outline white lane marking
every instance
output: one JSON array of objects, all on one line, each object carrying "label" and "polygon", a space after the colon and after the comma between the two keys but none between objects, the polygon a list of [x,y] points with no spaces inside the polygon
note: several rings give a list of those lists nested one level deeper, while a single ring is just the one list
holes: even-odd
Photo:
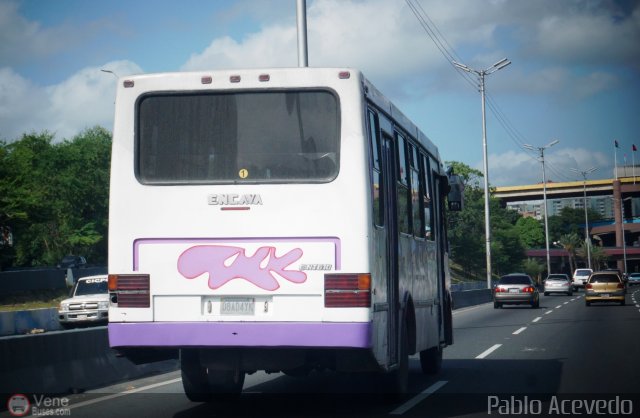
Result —
[{"label": "white lane marking", "polygon": [[533,323],[537,322],[543,318],[541,317],[537,317],[532,321]]},{"label": "white lane marking", "polygon": [[496,344],[486,350],[482,353],[475,357],[477,359],[483,359],[496,350],[502,346],[502,344]]},{"label": "white lane marking", "polygon": [[522,332],[528,328],[526,327],[521,327],[521,328],[517,330],[512,333],[513,335],[517,335],[521,333]]},{"label": "white lane marking", "polygon": [[177,378],[169,380],[137,388],[128,390],[122,392],[109,395],[94,399],[89,400],[68,406],[69,410],[86,406],[102,402],[116,398],[158,387],[179,382],[183,379],[180,378]]},{"label": "white lane marking", "polygon": [[559,309],[563,306],[562,305],[558,305],[558,307],[557,305],[555,309]]},{"label": "white lane marking", "polygon": [[401,415],[421,402],[429,396],[434,393],[448,383],[448,381],[438,381],[402,405],[390,412],[390,415]]},{"label": "white lane marking", "polygon": [[553,311],[549,310],[550,311],[545,312],[545,315],[551,314]]},{"label": "white lane marking", "polygon": [[564,305],[568,304],[570,302],[564,302]]}]

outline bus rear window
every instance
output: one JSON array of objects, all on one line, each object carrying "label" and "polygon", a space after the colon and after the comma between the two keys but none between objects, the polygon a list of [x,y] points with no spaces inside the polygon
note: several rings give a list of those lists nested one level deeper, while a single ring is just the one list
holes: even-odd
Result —
[{"label": "bus rear window", "polygon": [[311,182],[329,182],[337,176],[339,165],[339,104],[336,95],[326,90],[188,93],[167,93],[144,95],[137,103],[137,135],[136,174],[140,182],[147,184],[189,184]]}]

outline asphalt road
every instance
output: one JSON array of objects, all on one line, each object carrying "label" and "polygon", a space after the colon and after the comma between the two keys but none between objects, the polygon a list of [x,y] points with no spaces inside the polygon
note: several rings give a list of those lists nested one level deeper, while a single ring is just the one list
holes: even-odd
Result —
[{"label": "asphalt road", "polygon": [[446,349],[442,372],[434,377],[421,375],[418,357],[411,358],[410,395],[402,401],[392,401],[380,392],[380,380],[374,375],[345,375],[333,373],[315,373],[307,378],[294,378],[278,374],[257,373],[247,377],[241,399],[228,405],[193,403],[184,397],[179,372],[147,378],[68,397],[68,415],[75,417],[146,417],[293,416],[300,417],[367,416],[447,417],[464,416],[542,416],[574,414],[640,416],[640,288],[630,288],[625,307],[614,304],[585,306],[582,292],[571,296],[541,296],[540,309],[516,306],[494,309],[492,303],[459,310],[454,313],[454,345]]}]

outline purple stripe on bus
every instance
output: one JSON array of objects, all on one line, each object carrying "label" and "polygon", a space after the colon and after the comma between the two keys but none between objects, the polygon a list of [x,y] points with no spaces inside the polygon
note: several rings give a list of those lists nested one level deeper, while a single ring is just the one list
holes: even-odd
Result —
[{"label": "purple stripe on bus", "polygon": [[143,238],[135,239],[133,245],[133,271],[138,271],[139,265],[139,247],[144,244],[184,244],[223,243],[227,244],[232,242],[243,243],[274,243],[278,242],[293,243],[316,242],[326,242],[333,243],[335,247],[335,271],[341,270],[341,243],[339,238],[335,237],[266,237],[262,238],[258,237],[252,237],[250,238]]},{"label": "purple stripe on bus", "polygon": [[371,323],[282,323],[264,322],[258,323],[238,322],[156,322],[154,323],[112,323],[108,325],[109,342],[111,347],[141,346],[176,347],[201,346],[214,347],[297,347],[340,348],[368,348],[372,347],[371,330]]}]

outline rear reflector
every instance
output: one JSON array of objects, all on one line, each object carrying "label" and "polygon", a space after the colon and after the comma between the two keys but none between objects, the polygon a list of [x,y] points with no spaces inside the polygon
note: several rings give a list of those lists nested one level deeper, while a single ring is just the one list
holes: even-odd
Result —
[{"label": "rear reflector", "polygon": [[370,274],[325,274],[325,307],[371,307],[371,278]]}]

